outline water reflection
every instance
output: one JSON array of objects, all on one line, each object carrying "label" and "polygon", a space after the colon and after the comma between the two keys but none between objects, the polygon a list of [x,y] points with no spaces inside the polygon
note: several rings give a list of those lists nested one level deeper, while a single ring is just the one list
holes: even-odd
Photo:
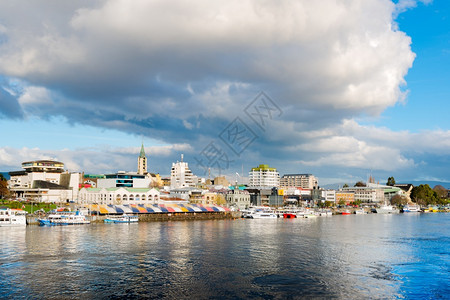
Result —
[{"label": "water reflection", "polygon": [[0,228],[1,270],[0,291],[4,298],[124,298],[288,298],[311,297],[342,298],[390,298],[413,297],[430,298],[448,291],[449,269],[449,219],[446,214],[417,215],[398,215],[334,216],[330,218],[300,219],[168,222],[129,224],[92,224],[87,226],[55,227]]}]

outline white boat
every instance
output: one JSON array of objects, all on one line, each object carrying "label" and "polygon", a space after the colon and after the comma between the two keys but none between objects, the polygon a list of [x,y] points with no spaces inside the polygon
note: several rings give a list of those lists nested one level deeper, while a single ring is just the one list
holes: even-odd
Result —
[{"label": "white boat", "polygon": [[138,216],[136,215],[130,215],[125,214],[121,215],[113,216],[109,216],[103,221],[106,223],[137,223],[138,221]]},{"label": "white boat", "polygon": [[265,211],[254,211],[256,212],[252,212],[249,216],[249,218],[256,219],[274,219],[278,218],[277,214],[273,213],[275,212]]},{"label": "white boat", "polygon": [[396,208],[391,205],[383,205],[380,207],[375,209],[378,214],[394,214],[399,213],[399,209]]},{"label": "white boat", "polygon": [[367,214],[367,212],[362,208],[360,209],[355,210],[355,214]]},{"label": "white boat", "polygon": [[26,212],[20,209],[12,209],[5,207],[1,207],[0,210],[0,226],[25,226],[26,224]]},{"label": "white boat", "polygon": [[415,204],[408,204],[403,207],[403,211],[404,213],[417,212],[421,212],[420,206]]},{"label": "white boat", "polygon": [[332,211],[330,210],[321,210],[318,212],[319,216],[332,216]]},{"label": "white boat", "polygon": [[70,212],[64,211],[62,212],[56,212],[51,214],[46,218],[44,218],[38,219],[40,225],[43,226],[45,225],[54,226],[77,225],[88,224],[91,222],[87,220],[85,215],[78,211],[74,212]]}]

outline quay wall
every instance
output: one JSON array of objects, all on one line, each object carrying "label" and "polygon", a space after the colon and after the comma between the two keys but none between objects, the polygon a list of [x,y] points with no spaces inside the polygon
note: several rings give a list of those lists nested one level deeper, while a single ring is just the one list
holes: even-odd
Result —
[{"label": "quay wall", "polygon": [[[187,213],[183,212],[179,213],[162,213],[142,214],[138,214],[139,222],[148,222],[171,221],[176,221],[199,220],[215,220],[232,219],[236,219],[241,217],[241,212],[233,212],[209,212]],[[86,217],[93,223],[103,223],[107,216],[105,215],[92,215]],[[37,216],[27,216],[27,225],[39,225],[38,218]]]}]

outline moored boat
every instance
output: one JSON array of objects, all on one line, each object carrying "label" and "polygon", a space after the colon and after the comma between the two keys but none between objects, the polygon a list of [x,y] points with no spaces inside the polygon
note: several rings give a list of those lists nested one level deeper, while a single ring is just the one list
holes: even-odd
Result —
[{"label": "moored boat", "polygon": [[130,215],[125,214],[121,215],[113,216],[109,216],[103,221],[106,223],[137,223],[138,221],[138,216],[134,215]]},{"label": "moored boat", "polygon": [[1,207],[0,210],[0,226],[10,227],[11,226],[25,226],[26,224],[26,212],[20,209],[13,209],[5,207]]},{"label": "moored boat", "polygon": [[340,213],[342,215],[350,215],[351,214],[350,210],[345,210]]},{"label": "moored boat", "polygon": [[254,211],[250,216],[250,218],[255,219],[275,219],[279,217],[273,212],[267,211],[266,211]]},{"label": "moored boat", "polygon": [[44,226],[44,225],[53,226],[77,225],[88,224],[91,222],[85,218],[87,217],[80,212],[79,211],[73,212],[61,211],[63,212],[56,212],[51,214],[46,218],[42,218],[38,219],[39,223],[39,225]]},{"label": "moored boat", "polygon": [[408,204],[403,207],[403,211],[404,213],[421,212],[420,206],[415,204]]},{"label": "moored boat", "polygon": [[378,208],[376,208],[376,213],[381,214],[394,214],[399,213],[399,209],[396,208],[391,205],[383,205]]}]

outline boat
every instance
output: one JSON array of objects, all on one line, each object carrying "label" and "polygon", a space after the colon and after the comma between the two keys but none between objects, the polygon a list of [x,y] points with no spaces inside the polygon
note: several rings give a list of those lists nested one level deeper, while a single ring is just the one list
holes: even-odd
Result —
[{"label": "boat", "polygon": [[286,212],[284,213],[283,214],[283,218],[289,218],[287,219],[297,218],[297,215],[295,213],[291,212]]},{"label": "boat", "polygon": [[367,214],[367,212],[362,208],[360,209],[358,209],[353,212],[356,214]]},{"label": "boat", "polygon": [[24,210],[18,209],[13,209],[5,207],[1,207],[0,210],[0,226],[10,227],[11,226],[25,226],[26,224],[26,213]]},{"label": "boat", "polygon": [[345,210],[340,213],[342,215],[350,215],[351,213],[351,211],[349,210]]},{"label": "boat", "polygon": [[250,214],[250,218],[255,219],[274,219],[278,218],[277,214],[273,213],[275,212],[265,211],[256,211]]},{"label": "boat", "polygon": [[79,211],[74,212],[68,211],[58,211],[53,213],[52,213],[46,218],[42,218],[38,219],[39,223],[39,225],[43,226],[45,225],[54,226],[77,225],[88,224],[91,222],[85,218],[87,217]]},{"label": "boat", "polygon": [[109,216],[103,221],[106,223],[137,223],[138,221],[138,216],[136,215],[130,215],[125,214],[121,215],[113,216]]},{"label": "boat", "polygon": [[383,205],[378,208],[376,208],[376,213],[381,214],[394,214],[399,213],[399,209],[391,205]]},{"label": "boat", "polygon": [[332,211],[330,210],[320,210],[318,214],[320,215],[318,216],[332,216]]},{"label": "boat", "polygon": [[403,211],[404,213],[421,212],[421,209],[419,205],[413,204],[408,204],[403,207]]}]

